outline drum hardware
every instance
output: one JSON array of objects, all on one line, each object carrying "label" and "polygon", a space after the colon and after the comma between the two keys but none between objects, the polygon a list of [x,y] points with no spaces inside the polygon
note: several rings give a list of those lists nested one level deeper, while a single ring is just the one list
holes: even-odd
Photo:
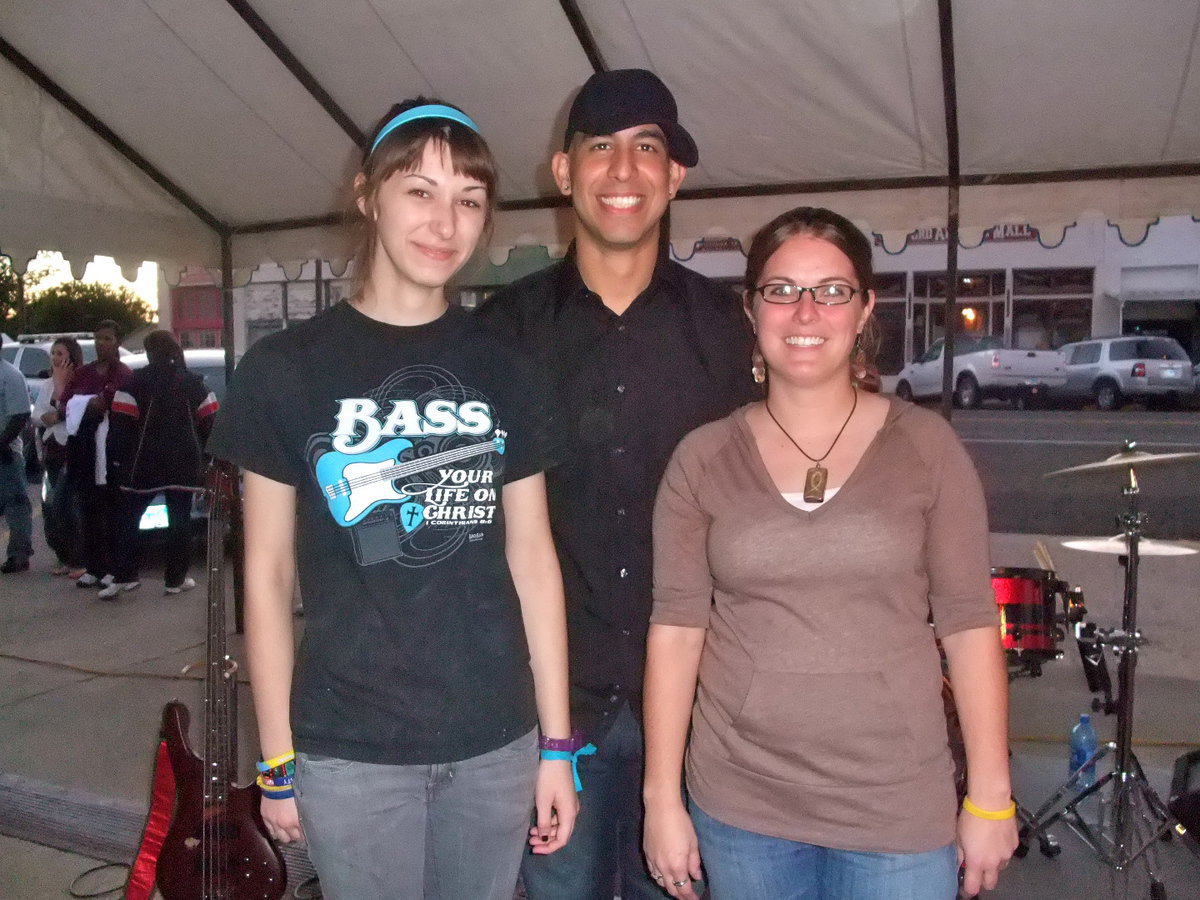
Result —
[{"label": "drum hardware", "polygon": [[1039,569],[996,567],[991,570],[993,590],[1000,613],[1002,642],[1008,663],[1010,679],[1022,676],[1040,677],[1044,662],[1063,658],[1062,646],[1067,627],[1077,628],[1087,614],[1082,591],[1056,578],[1053,570],[1046,568]]},{"label": "drum hardware", "polygon": [[1080,623],[1076,628],[1075,636],[1080,655],[1089,692],[1093,694],[1103,694],[1103,699],[1094,696],[1091,705],[1093,711],[1110,715],[1116,712],[1117,705],[1113,697],[1111,680],[1106,662],[1104,634],[1092,623]]},{"label": "drum hardware", "polygon": [[[1142,535],[1148,517],[1139,510],[1137,468],[1143,465],[1165,465],[1200,459],[1200,454],[1143,454],[1129,441],[1121,452],[1103,461],[1051,472],[1048,476],[1123,471],[1127,474],[1121,492],[1127,503],[1127,510],[1118,516],[1127,551],[1119,557],[1125,573],[1121,627],[1096,632],[1091,645],[1112,648],[1118,657],[1117,740],[1103,745],[1034,812],[1032,824],[1021,828],[1020,837],[1023,844],[1061,819],[1107,864],[1121,872],[1141,858],[1149,876],[1151,897],[1157,900],[1167,897],[1154,850],[1156,841],[1170,836],[1173,827],[1182,828],[1150,785],[1132,748],[1134,685],[1138,648],[1144,641],[1137,625],[1137,588]],[[1112,753],[1115,766],[1082,791],[1077,788],[1085,769]],[[1079,807],[1094,796],[1105,811],[1093,827],[1084,820]]]}]

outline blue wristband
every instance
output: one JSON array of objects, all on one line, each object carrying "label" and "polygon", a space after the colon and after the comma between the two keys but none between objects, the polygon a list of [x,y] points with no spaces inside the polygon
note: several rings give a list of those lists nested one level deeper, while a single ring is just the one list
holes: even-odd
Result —
[{"label": "blue wristband", "polygon": [[589,743],[573,752],[558,750],[540,750],[540,756],[541,760],[566,760],[571,762],[574,785],[577,792],[582,791],[582,785],[578,771],[578,757],[582,755],[593,755],[598,751],[593,744]]}]

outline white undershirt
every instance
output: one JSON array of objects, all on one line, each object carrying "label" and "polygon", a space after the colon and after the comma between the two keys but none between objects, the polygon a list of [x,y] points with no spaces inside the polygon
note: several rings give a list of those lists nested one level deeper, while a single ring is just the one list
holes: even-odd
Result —
[{"label": "white undershirt", "polygon": [[803,492],[781,492],[781,494],[787,502],[795,507],[804,511],[812,511],[817,509],[834,496],[840,488],[827,488],[823,501],[817,503],[805,502]]}]

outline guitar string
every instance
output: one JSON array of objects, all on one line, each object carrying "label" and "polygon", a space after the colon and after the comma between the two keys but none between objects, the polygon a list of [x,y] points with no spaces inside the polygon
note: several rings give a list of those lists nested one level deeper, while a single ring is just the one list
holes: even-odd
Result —
[{"label": "guitar string", "polygon": [[496,442],[490,441],[484,443],[449,451],[429,457],[398,464],[388,469],[351,479],[342,479],[339,483],[339,491],[344,484],[348,490],[381,480],[391,480],[428,469],[442,462],[452,462],[469,456],[494,450]]},{"label": "guitar string", "polygon": [[349,479],[340,479],[334,487],[337,495],[341,495],[350,490],[381,480],[391,480],[428,469],[442,462],[451,462],[474,455],[495,450],[496,440],[491,441],[456,450],[446,451],[442,454],[403,463],[381,471]]},{"label": "guitar string", "polygon": [[[219,770],[223,747],[218,744],[216,736],[227,737],[229,724],[225,714],[227,706],[222,697],[219,672],[223,627],[217,616],[223,585],[210,576],[208,588],[208,649],[205,718],[205,803],[204,816],[206,840],[202,849],[202,864],[205,870],[205,899],[219,896],[225,881],[223,867],[225,856],[223,840],[225,830],[221,821],[224,811],[215,795],[225,774]],[[220,524],[225,514],[222,492],[221,475],[219,471],[213,476],[216,484],[208,525],[209,548],[222,547]]]}]

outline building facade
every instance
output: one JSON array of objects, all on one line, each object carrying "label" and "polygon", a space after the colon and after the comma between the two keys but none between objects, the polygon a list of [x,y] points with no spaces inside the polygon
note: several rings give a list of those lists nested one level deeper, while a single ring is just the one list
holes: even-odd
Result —
[{"label": "building facade", "polygon": [[[1140,333],[1175,337],[1195,360],[1200,360],[1200,218],[1169,217],[1131,228],[1098,220],[1082,221],[1050,232],[1022,224],[1001,225],[959,238],[955,333],[998,336],[1009,346],[1028,349],[1053,348],[1085,337]],[[883,375],[894,375],[945,333],[946,229],[931,228],[899,236],[873,235],[879,336],[877,362]],[[260,266],[245,285],[234,288],[235,346],[239,355],[261,337],[310,316],[353,293],[352,271],[333,272],[325,262],[309,261],[290,273],[275,265]],[[219,346],[221,331],[219,292],[206,272],[189,276],[170,292],[171,326],[185,346]],[[463,271],[451,293],[455,302],[474,307],[498,287],[552,261],[543,247],[514,248],[504,265],[494,266],[482,255]],[[683,264],[741,290],[746,256],[734,238],[714,238],[671,252]]]}]

